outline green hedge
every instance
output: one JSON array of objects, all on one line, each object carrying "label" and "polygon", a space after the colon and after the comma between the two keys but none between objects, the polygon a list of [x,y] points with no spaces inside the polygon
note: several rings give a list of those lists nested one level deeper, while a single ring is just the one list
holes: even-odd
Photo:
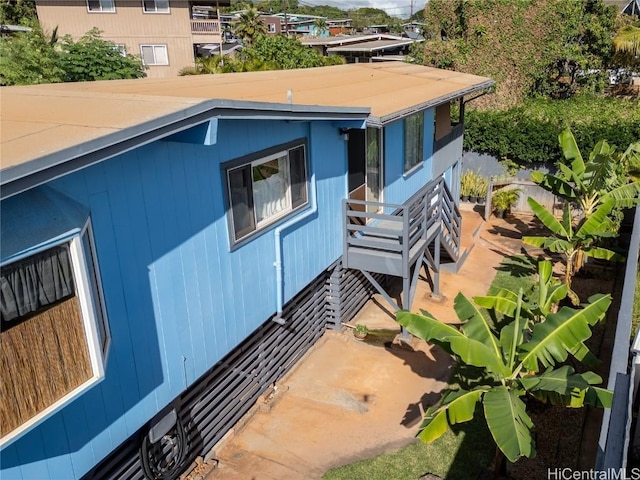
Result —
[{"label": "green hedge", "polygon": [[604,139],[610,144],[616,145],[620,150],[626,149],[629,144],[640,140],[640,101],[590,96],[583,96],[564,100],[552,100],[540,99],[530,100],[522,106],[504,111],[486,111],[468,110],[465,119],[464,149],[489,154],[501,160],[510,160],[519,164],[538,163],[555,163],[563,157],[558,141],[558,133],[567,126],[571,128],[582,152],[590,152],[598,141]]}]

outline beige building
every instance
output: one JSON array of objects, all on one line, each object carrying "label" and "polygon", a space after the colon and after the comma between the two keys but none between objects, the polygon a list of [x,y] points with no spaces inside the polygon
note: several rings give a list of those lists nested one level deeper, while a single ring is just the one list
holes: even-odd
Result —
[{"label": "beige building", "polygon": [[210,46],[222,44],[221,25],[218,16],[218,8],[229,5],[231,0],[64,0],[36,0],[37,14],[44,31],[51,31],[57,26],[59,36],[70,34],[75,40],[95,27],[102,31],[102,38],[115,42],[127,53],[141,56],[149,77],[174,77],[184,67],[193,66],[197,47],[205,45]]}]

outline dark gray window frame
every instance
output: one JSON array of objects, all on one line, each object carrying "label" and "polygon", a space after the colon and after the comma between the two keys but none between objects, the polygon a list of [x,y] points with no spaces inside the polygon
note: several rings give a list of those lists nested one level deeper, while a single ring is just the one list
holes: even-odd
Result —
[{"label": "dark gray window frame", "polygon": [[[415,170],[421,167],[424,163],[424,130],[425,126],[424,119],[424,111],[419,111],[404,118],[403,123],[403,131],[404,139],[403,143],[404,147],[403,166],[403,171],[404,175],[410,175]],[[413,137],[409,138],[410,133],[408,127],[408,122],[409,122],[416,118],[420,118],[420,123],[421,127],[417,138]],[[417,147],[419,151],[414,157],[418,159],[415,163],[408,163],[408,156],[413,147]]]},{"label": "dark gray window frame", "polygon": [[98,9],[92,9],[90,5],[90,1],[86,0],[87,10],[90,13],[116,13],[116,11],[115,0],[110,1],[112,2],[112,8],[107,10],[104,9],[100,0],[95,0],[98,1],[99,7]]},{"label": "dark gray window frame", "polygon": [[[225,211],[227,220],[230,248],[232,251],[247,243],[292,216],[309,207],[310,203],[309,197],[310,193],[310,164],[308,152],[308,145],[307,138],[303,137],[271,147],[225,162],[221,166],[221,173],[224,190]],[[275,154],[279,152],[292,150],[299,147],[303,147],[304,157],[306,201],[298,206],[293,208],[287,213],[262,226],[255,226],[254,230],[241,237],[236,239],[229,182],[229,173],[230,171]]]}]

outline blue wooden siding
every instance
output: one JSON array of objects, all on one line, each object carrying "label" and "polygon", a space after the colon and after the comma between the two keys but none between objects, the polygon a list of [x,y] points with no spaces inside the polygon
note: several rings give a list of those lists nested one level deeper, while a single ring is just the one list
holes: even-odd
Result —
[{"label": "blue wooden siding", "polygon": [[422,165],[416,167],[407,174],[404,173],[404,120],[399,120],[386,126],[384,134],[384,158],[385,180],[384,201],[388,203],[401,204],[428,182],[432,177],[432,159],[434,135],[434,109],[424,110],[424,146],[423,151],[424,161]]},{"label": "blue wooden siding", "polygon": [[225,161],[302,137],[307,137],[310,175],[315,175],[318,213],[282,232],[285,301],[291,298],[341,255],[341,199],[345,197],[346,146],[336,127],[327,122],[305,122],[220,120],[217,145],[209,146],[159,141],[51,182],[51,186],[90,208],[112,340],[105,380],[2,451],[2,479],[77,478],[85,473],[265,321],[276,311],[274,226],[234,251],[230,251],[221,165]]},{"label": "blue wooden siding", "polygon": [[[51,182],[52,186],[90,209],[112,340],[105,380],[1,452],[2,479],[75,478],[82,476],[252,332],[276,311],[275,225],[235,250],[230,249],[221,163],[304,136],[308,139],[309,176],[315,179],[318,212],[282,231],[282,260],[284,271],[284,301],[289,300],[342,254],[341,200],[346,196],[346,142],[330,122],[305,122],[220,120],[216,145],[209,146],[163,141],[159,141]],[[424,163],[409,175],[403,173],[404,157],[403,120],[385,127],[385,202],[401,203],[431,179],[431,153],[433,149],[433,109],[425,112]]]}]

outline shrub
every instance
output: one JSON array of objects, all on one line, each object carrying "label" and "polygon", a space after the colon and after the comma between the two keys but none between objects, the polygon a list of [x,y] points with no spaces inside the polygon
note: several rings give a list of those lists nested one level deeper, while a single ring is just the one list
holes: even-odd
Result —
[{"label": "shrub", "polygon": [[564,128],[571,127],[580,149],[590,151],[599,140],[606,138],[610,144],[617,145],[620,150],[640,139],[640,101],[599,97],[586,95],[566,100],[555,100],[537,99],[526,102],[524,105],[504,111],[467,111],[465,125],[464,149],[489,154],[501,160],[511,160],[519,164],[542,163],[554,164],[562,159],[562,152],[558,145],[558,135]]}]

